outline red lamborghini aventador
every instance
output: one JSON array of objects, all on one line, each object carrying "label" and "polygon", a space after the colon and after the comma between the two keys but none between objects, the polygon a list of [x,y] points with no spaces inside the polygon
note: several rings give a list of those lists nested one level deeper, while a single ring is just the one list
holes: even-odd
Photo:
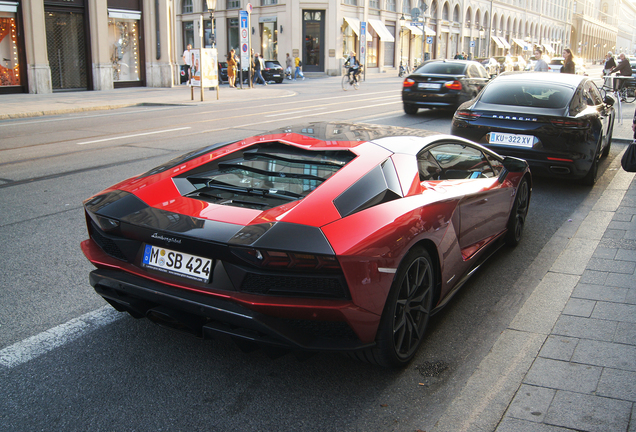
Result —
[{"label": "red lamborghini aventador", "polygon": [[342,351],[369,362],[387,366],[403,366],[413,358],[424,337],[430,315],[440,309],[486,258],[502,244],[516,245],[521,237],[531,196],[531,177],[525,160],[503,158],[485,148],[461,138],[419,130],[379,126],[313,122],[195,151],[109,188],[84,202],[89,238],[80,244],[85,255],[97,269],[90,273],[90,284],[116,309],[203,337],[230,337],[243,348],[263,346],[294,351]]}]

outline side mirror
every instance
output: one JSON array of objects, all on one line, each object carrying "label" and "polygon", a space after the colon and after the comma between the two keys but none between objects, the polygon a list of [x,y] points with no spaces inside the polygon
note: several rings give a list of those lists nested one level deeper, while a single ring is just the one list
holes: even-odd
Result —
[{"label": "side mirror", "polygon": [[528,164],[525,160],[509,156],[504,158],[503,165],[506,170],[510,172],[522,172],[526,170],[528,166]]}]

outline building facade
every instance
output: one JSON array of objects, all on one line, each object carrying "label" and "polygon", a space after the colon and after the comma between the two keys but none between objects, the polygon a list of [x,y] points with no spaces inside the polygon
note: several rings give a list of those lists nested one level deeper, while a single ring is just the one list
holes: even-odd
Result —
[{"label": "building facade", "polygon": [[[459,0],[282,0],[252,0],[249,27],[252,48],[267,60],[279,60],[284,66],[286,54],[300,57],[305,73],[339,75],[349,53],[354,50],[359,57],[362,23],[366,23],[364,52],[367,73],[394,71],[400,63],[414,65],[430,58],[453,58],[459,51],[476,58],[504,55],[508,52],[529,56],[536,45],[553,55],[565,47],[570,47],[584,58],[594,59],[610,46],[634,47],[634,7],[626,0]],[[189,45],[218,48],[220,59],[232,48],[239,51],[239,11],[249,9],[248,0],[219,0],[212,18],[203,0],[0,0],[0,94],[15,92],[46,93],[54,91],[89,90],[105,90],[128,86],[167,87],[179,84],[183,50]]]}]

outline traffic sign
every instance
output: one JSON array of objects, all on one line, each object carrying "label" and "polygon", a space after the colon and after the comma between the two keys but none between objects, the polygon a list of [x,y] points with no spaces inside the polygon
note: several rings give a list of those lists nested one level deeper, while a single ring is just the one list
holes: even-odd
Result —
[{"label": "traffic sign", "polygon": [[249,3],[246,6],[246,11],[249,13],[251,13],[253,9],[252,5],[253,4]]},{"label": "traffic sign", "polygon": [[433,42],[433,38],[430,36],[429,35],[426,39],[426,43],[428,44],[432,44]]}]

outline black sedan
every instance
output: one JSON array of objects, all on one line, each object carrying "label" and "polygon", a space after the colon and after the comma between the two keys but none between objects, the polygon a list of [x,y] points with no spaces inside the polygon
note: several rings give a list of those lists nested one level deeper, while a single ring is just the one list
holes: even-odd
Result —
[{"label": "black sedan", "polygon": [[432,60],[424,63],[416,70],[404,79],[402,91],[402,100],[405,113],[410,114],[416,114],[419,108],[449,108],[454,109],[463,103],[476,97],[479,92],[489,80],[490,76],[482,65],[475,61],[453,60]]},{"label": "black sedan", "polygon": [[451,134],[467,138],[488,147],[501,154],[526,159],[534,174],[565,178],[582,179],[584,184],[592,186],[596,181],[599,158],[609,155],[615,115],[613,105],[615,100],[610,96],[602,98],[597,86],[587,76],[568,74],[553,74],[538,72],[513,72],[501,75],[489,83],[475,100],[463,104],[455,113],[451,128]]},{"label": "black sedan", "polygon": [[284,72],[283,68],[279,62],[275,60],[264,60],[265,69],[261,71],[264,79],[268,82],[282,83],[284,78]]}]

